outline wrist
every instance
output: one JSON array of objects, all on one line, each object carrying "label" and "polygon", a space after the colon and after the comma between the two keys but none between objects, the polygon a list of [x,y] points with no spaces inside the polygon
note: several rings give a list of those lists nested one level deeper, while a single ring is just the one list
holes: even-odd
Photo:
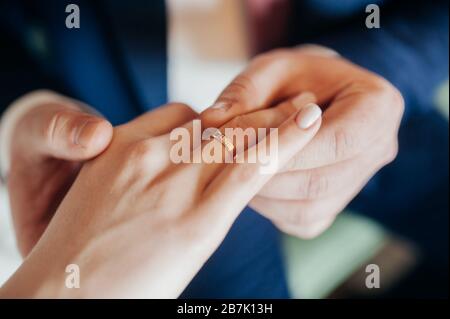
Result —
[{"label": "wrist", "polygon": [[31,298],[35,299],[44,298],[58,298],[58,295],[54,280],[50,280],[49,270],[44,268],[42,263],[32,263],[27,257],[16,271],[0,289],[0,299]]}]

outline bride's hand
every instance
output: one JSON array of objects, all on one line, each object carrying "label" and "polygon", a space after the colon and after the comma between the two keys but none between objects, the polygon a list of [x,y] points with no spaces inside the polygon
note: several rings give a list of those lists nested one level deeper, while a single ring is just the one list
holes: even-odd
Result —
[{"label": "bride's hand", "polygon": [[[101,156],[85,164],[76,180],[41,239],[19,269],[3,288],[0,294],[11,297],[177,297],[219,245],[239,213],[272,175],[259,173],[262,163],[201,164],[175,164],[171,161],[170,150],[174,143],[169,137],[170,130],[183,125],[189,131],[191,121],[196,115],[186,106],[179,104],[169,104],[115,129],[112,144]],[[307,98],[285,102],[277,107],[237,117],[221,127],[278,127],[278,144],[277,155],[280,167],[310,141],[320,127],[320,109],[312,103],[298,111],[298,106],[307,104]],[[65,286],[66,268],[70,264],[78,265],[80,272],[80,289],[70,289]],[[254,152],[258,146],[275,136],[270,134],[266,139],[255,145],[246,145],[245,155]],[[226,151],[219,141],[213,139],[207,143],[216,143]]]}]

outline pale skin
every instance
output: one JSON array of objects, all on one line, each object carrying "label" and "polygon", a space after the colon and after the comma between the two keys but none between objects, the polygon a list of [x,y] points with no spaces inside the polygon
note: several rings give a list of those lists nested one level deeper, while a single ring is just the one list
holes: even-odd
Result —
[{"label": "pale skin", "polygon": [[382,78],[347,61],[328,49],[316,46],[307,46],[302,48],[276,50],[256,57],[250,64],[222,93],[217,101],[216,106],[203,112],[202,118],[211,123],[270,106],[279,101],[302,92],[313,92],[317,99],[318,104],[324,107],[323,125],[316,138],[306,147],[293,157],[283,170],[271,179],[251,202],[250,206],[274,222],[282,231],[301,238],[312,238],[318,236],[332,224],[336,217],[357,194],[374,174],[396,157],[398,146],[398,132],[404,108],[404,103],[401,95],[392,85]]},{"label": "pale skin", "polygon": [[8,180],[8,186],[11,210],[15,229],[18,247],[23,257],[27,256],[46,228],[60,202],[75,179],[84,160],[90,159],[101,153],[110,143],[113,131],[112,125],[104,119],[85,112],[75,103],[69,102],[65,104],[58,103],[38,105],[27,113],[18,121],[14,130],[14,142],[11,146],[11,165]]},{"label": "pale skin", "polygon": [[[187,127],[196,114],[187,106],[180,104],[169,104],[142,116],[131,122],[115,128],[111,145],[99,156],[84,164],[77,178],[54,215],[41,238],[18,270],[0,290],[0,295],[4,297],[73,297],[80,298],[99,297],[174,298],[178,296],[219,245],[239,213],[272,176],[259,172],[260,163],[226,164],[173,164],[168,155],[172,142],[169,138],[169,131],[181,125]],[[309,103],[309,97],[302,97],[281,103],[278,107],[261,111],[265,115],[260,117],[257,112],[245,115],[237,122],[232,120],[221,125],[221,129],[241,123],[272,127],[278,123],[278,160],[282,166],[312,139],[319,129],[321,121],[319,106]],[[70,264],[77,264],[82,272],[81,288],[77,289],[65,288],[65,267]],[[255,144],[244,152],[255,152]],[[161,116],[168,120],[160,121]]]},{"label": "pale skin", "polygon": [[[227,87],[218,99],[225,108],[210,109],[200,115],[204,122],[214,126],[232,120],[240,126],[248,125],[248,119],[240,115],[272,106],[276,102],[306,92],[315,93],[310,98],[327,107],[324,115],[322,128],[311,143],[292,157],[281,172],[271,178],[249,203],[254,209],[272,220],[282,231],[304,238],[312,238],[327,229],[337,215],[359,191],[373,174],[395,158],[397,150],[397,133],[403,110],[403,101],[397,90],[381,78],[344,60],[328,50],[313,48],[276,50],[255,58],[246,70]],[[9,190],[13,216],[19,247],[24,257],[28,255],[46,228],[61,200],[75,178],[81,166],[80,162],[98,156],[107,148],[111,140],[113,130],[108,121],[72,110],[77,106],[57,105],[41,105],[33,115],[25,116],[16,129],[16,140],[12,152],[12,164],[9,179]],[[73,137],[76,131],[92,118],[94,124],[86,133],[85,145],[75,144]],[[262,122],[251,123],[257,128],[268,117],[258,115]],[[278,123],[285,118],[278,114],[274,122]]]},{"label": "pale skin", "polygon": [[[315,237],[329,227],[336,216],[359,191],[373,174],[396,157],[397,149],[397,134],[404,107],[402,98],[398,91],[383,79],[337,56],[334,52],[322,47],[310,46],[304,48],[276,50],[255,58],[246,70],[227,87],[218,99],[225,108],[208,110],[201,115],[204,121],[212,125],[250,111],[271,106],[274,102],[306,91],[314,92],[320,105],[330,104],[324,115],[324,128],[310,146],[292,159],[285,170],[273,178],[251,203],[252,207],[273,221],[281,230],[303,238]],[[23,256],[27,255],[45,229],[58,204],[75,177],[80,166],[79,161],[93,158],[107,148],[112,136],[112,127],[106,120],[87,114],[83,114],[77,105],[42,105],[23,118],[17,126],[11,160],[12,164],[9,180],[9,191],[18,245]],[[82,128],[86,129],[86,122],[92,123],[84,133],[84,143],[74,143],[74,135]],[[46,187],[41,188],[44,180]]]}]

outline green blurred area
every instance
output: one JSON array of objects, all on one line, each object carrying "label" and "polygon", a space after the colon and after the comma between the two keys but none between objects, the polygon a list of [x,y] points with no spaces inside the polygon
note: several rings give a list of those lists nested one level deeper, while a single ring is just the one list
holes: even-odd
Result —
[{"label": "green blurred area", "polygon": [[[326,232],[312,240],[303,240],[286,235],[283,239],[283,246],[288,284],[292,297],[306,299],[326,298],[353,273],[379,252],[387,240],[387,234],[381,226],[370,220],[350,212],[343,212]],[[448,80],[436,90],[435,101],[436,107],[444,117],[449,118],[449,82]]]}]

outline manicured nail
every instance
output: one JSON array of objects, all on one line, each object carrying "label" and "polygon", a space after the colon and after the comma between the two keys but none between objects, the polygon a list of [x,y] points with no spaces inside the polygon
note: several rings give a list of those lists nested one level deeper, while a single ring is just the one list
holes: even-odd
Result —
[{"label": "manicured nail", "polygon": [[297,114],[296,122],[299,128],[303,129],[307,129],[309,128],[321,117],[322,111],[318,105],[313,103],[310,103],[303,107],[298,115]]},{"label": "manicured nail", "polygon": [[292,103],[296,109],[300,109],[307,104],[312,102],[315,101],[315,96],[313,93],[309,92],[304,92],[292,99]]},{"label": "manicured nail", "polygon": [[88,119],[83,123],[79,125],[74,136],[74,144],[86,147],[88,146],[91,140],[94,135],[95,130],[98,128],[99,120]]}]

